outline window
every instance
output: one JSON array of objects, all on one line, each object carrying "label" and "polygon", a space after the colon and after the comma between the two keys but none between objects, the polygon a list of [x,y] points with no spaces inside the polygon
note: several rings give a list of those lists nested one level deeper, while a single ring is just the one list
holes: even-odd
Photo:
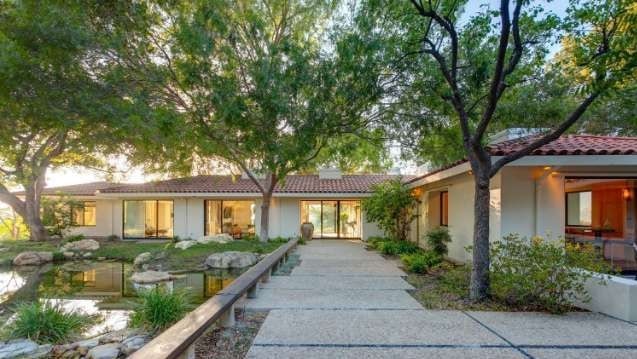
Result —
[{"label": "window", "polygon": [[73,226],[96,226],[96,201],[85,201],[80,204],[71,206],[72,222]]},{"label": "window", "polygon": [[206,200],[204,206],[205,215],[204,232],[207,235],[226,233],[236,238],[240,238],[249,234],[254,234],[255,230],[255,205],[254,201],[240,200],[236,201]]},{"label": "window", "polygon": [[567,226],[591,226],[592,222],[592,191],[583,191],[581,192],[573,192],[567,193],[566,205],[567,209]]},{"label": "window", "polygon": [[442,191],[444,192],[440,192],[440,225],[443,226],[448,226],[448,219],[449,221],[448,212],[448,191]]},{"label": "window", "polygon": [[316,238],[361,238],[361,205],[360,201],[352,200],[327,200],[323,201],[317,200],[312,201],[301,201],[301,223],[312,223],[314,226],[314,232],[313,236]]},{"label": "window", "polygon": [[173,202],[170,200],[128,200],[124,202],[124,238],[173,238]]}]

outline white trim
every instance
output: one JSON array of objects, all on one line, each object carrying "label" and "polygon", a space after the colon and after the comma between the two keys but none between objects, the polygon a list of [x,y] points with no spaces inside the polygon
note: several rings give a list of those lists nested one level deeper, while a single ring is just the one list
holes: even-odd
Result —
[{"label": "white trim", "polygon": [[470,171],[471,167],[469,162],[464,162],[452,167],[433,174],[427,176],[423,178],[417,180],[408,184],[409,188],[419,187],[429,183],[440,181],[450,177],[462,174],[466,172]]}]

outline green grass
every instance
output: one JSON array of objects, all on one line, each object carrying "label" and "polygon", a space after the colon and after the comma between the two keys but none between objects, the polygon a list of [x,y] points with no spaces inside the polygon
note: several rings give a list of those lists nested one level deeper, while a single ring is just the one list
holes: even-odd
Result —
[{"label": "green grass", "polygon": [[106,241],[104,242],[100,242],[100,248],[92,253],[94,257],[104,257],[108,259],[113,259],[123,261],[131,262],[140,254],[146,252],[157,253],[163,251],[167,246],[171,246],[172,244],[166,241],[153,243],[151,242],[143,242],[145,243],[122,241],[114,241],[110,242]]},{"label": "green grass", "polygon": [[7,266],[11,264],[14,257],[20,253],[26,251],[54,251],[58,248],[59,241],[34,242],[27,240],[0,240],[0,248],[3,248],[0,252],[0,266]]},{"label": "green grass", "polygon": [[80,334],[85,329],[95,322],[95,317],[90,316],[76,312],[69,312],[64,310],[59,306],[37,302],[19,304],[16,309],[16,316],[15,321],[10,324],[7,329],[7,336],[11,338],[28,338],[40,343],[47,343],[58,344],[63,343],[71,339]]}]

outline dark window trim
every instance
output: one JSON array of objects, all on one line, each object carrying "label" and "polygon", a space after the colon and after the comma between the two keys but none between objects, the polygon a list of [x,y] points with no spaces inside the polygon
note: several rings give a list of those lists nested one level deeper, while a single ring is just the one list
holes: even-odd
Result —
[{"label": "dark window trim", "polygon": [[[174,228],[174,199],[128,199],[122,201],[122,238],[128,240],[134,240],[155,239],[159,240],[172,239],[175,237]],[[171,216],[172,223],[171,226],[172,232],[172,236],[158,236],[159,227],[155,229],[156,236],[130,237],[126,236],[125,228],[126,222],[125,214],[126,210],[126,202],[155,202],[156,211],[155,209],[155,220],[158,225],[159,219],[158,203],[161,201],[166,202],[171,202],[171,209],[172,207]],[[144,221],[145,219],[145,213],[144,215]]]},{"label": "dark window trim", "polygon": [[[448,227],[449,213],[448,192],[448,190],[444,191],[440,191],[439,195],[440,215],[439,222],[440,226],[444,227]],[[445,193],[447,196],[447,223],[444,223],[443,220],[444,216],[443,215],[443,197]]]},{"label": "dark window trim", "polygon": [[[569,224],[568,221],[568,195],[574,193],[579,193],[590,192],[591,194],[591,202],[592,200],[592,190],[581,190],[579,191],[575,191],[565,192],[564,196],[565,202],[565,214],[564,219],[565,227],[583,228],[584,229],[588,228],[592,228],[592,224],[590,225],[577,225]],[[592,212],[592,208],[591,206],[591,210]],[[592,202],[591,205],[592,207]]]},{"label": "dark window trim", "polygon": [[[302,202],[320,202],[321,208],[321,221],[320,236],[313,235],[313,238],[318,239],[361,239],[362,231],[362,207],[359,218],[359,231],[361,235],[354,237],[341,237],[340,215],[341,207],[341,202],[358,202],[362,206],[362,200],[358,199],[299,199],[299,215],[302,210]],[[323,225],[323,202],[336,202],[336,237],[324,237],[322,225]],[[315,235],[316,233],[316,227],[315,229]]]},{"label": "dark window trim", "polygon": [[[92,207],[96,209],[96,200],[88,200],[84,201],[77,201],[82,203],[81,207],[70,205],[71,225],[73,227],[95,227],[97,222],[97,213],[95,209],[95,224],[93,224],[87,225],[85,219],[85,213],[86,203],[93,203]],[[75,219],[74,212],[77,208],[82,210],[82,223],[79,223],[75,222]]]}]

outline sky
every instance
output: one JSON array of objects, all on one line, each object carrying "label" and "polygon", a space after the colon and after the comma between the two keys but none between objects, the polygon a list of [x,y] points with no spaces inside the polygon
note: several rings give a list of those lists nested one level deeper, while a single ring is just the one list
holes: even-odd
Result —
[{"label": "sky", "polygon": [[[84,183],[95,181],[100,181],[105,179],[105,173],[98,171],[85,169],[77,167],[71,168],[62,168],[50,171],[47,176],[47,186],[52,187]],[[122,173],[116,174],[116,180],[120,182],[138,183],[148,181],[155,178],[147,175],[140,169],[131,169],[125,168]],[[464,13],[462,21],[467,19],[472,14],[482,10],[485,5],[489,6],[492,9],[499,9],[499,0],[469,0]],[[399,160],[400,150],[392,146],[390,152],[395,163],[395,168],[400,168],[402,174],[411,174],[424,171],[422,167],[418,167],[412,163],[408,163]],[[568,0],[540,1],[539,3],[546,9],[560,16],[564,16],[569,2]],[[553,53],[559,49],[559,45],[555,45]],[[123,163],[118,163],[118,167],[125,167]]]}]

